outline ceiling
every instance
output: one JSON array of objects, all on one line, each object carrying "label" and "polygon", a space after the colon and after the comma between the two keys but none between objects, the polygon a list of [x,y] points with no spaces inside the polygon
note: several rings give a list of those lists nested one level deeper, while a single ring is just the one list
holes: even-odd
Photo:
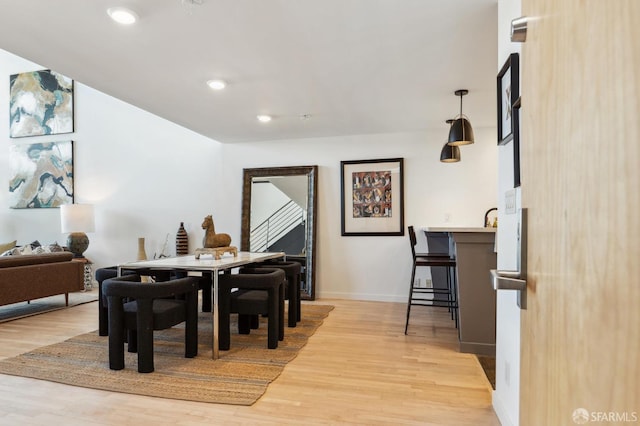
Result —
[{"label": "ceiling", "polygon": [[[497,70],[497,0],[203,0],[200,5],[181,0],[0,0],[0,48],[63,74],[86,85],[223,143],[346,135],[420,131],[436,128],[448,129],[445,120],[459,113],[460,99],[453,94],[456,89],[468,89],[470,94],[464,97],[463,110],[475,127],[495,127],[495,77]],[[127,6],[141,17],[133,27],[115,24],[106,13],[107,7]],[[207,79],[225,79],[227,88],[215,93],[205,85]],[[272,114],[273,120],[266,124],[256,121],[256,114]]]}]

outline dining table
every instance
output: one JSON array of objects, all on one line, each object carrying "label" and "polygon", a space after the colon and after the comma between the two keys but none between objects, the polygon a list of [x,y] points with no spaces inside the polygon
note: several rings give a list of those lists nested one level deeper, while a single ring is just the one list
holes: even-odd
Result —
[{"label": "dining table", "polygon": [[212,280],[212,296],[213,300],[212,309],[212,328],[213,332],[212,347],[212,356],[214,360],[219,359],[219,295],[218,276],[220,272],[247,265],[285,257],[285,252],[252,252],[238,251],[236,255],[230,254],[224,254],[217,259],[215,255],[201,254],[197,259],[195,255],[187,255],[149,260],[144,260],[122,263],[117,265],[117,273],[120,277],[123,270],[165,271],[181,271],[192,274],[196,273],[211,272]]}]

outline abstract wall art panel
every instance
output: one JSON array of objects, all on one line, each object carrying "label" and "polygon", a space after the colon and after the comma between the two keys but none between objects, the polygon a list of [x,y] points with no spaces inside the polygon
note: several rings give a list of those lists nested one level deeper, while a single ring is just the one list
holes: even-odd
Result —
[{"label": "abstract wall art panel", "polygon": [[73,80],[50,70],[39,71],[16,74],[10,76],[10,137],[15,138],[20,137],[69,133],[74,132],[73,117]]},{"label": "abstract wall art panel", "polygon": [[58,207],[63,204],[73,204],[73,141],[57,142],[13,145],[10,149],[10,163],[9,202],[10,208],[47,208]]}]

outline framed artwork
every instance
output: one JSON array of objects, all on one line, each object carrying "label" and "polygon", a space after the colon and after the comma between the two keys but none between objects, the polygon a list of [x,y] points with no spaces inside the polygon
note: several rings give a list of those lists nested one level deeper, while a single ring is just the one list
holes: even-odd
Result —
[{"label": "framed artwork", "polygon": [[512,53],[504,64],[497,77],[497,113],[498,145],[503,145],[509,142],[513,139],[514,132],[513,125],[513,105],[519,97],[519,55],[516,53]]},{"label": "framed artwork", "polygon": [[73,116],[73,80],[50,70],[43,70],[10,75],[10,138],[70,133],[74,131]]},{"label": "framed artwork", "polygon": [[9,194],[9,207],[18,209],[27,208],[53,208],[65,204],[73,204],[74,199],[73,174],[73,141],[68,141],[14,145],[10,147],[9,163],[10,171]]},{"label": "framed artwork", "polygon": [[341,161],[341,236],[404,236],[403,203],[403,158],[384,159],[348,161]]},{"label": "framed artwork", "polygon": [[521,103],[521,99],[519,96],[513,105],[513,139],[514,145],[513,150],[514,160],[513,158],[514,166],[514,187],[518,187],[521,186],[520,169],[520,148],[519,127],[520,107]]}]

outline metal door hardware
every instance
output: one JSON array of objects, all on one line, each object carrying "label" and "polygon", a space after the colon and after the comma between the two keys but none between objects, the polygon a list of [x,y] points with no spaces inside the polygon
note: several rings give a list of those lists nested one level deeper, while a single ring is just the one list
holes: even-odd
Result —
[{"label": "metal door hardware", "polygon": [[518,291],[518,306],[522,309],[526,309],[526,301],[527,283],[526,279],[527,261],[527,209],[521,209],[521,215],[518,228],[518,259],[518,270],[514,271],[499,270],[491,269],[492,282],[494,290],[513,290]]},{"label": "metal door hardware", "polygon": [[521,279],[518,271],[504,271],[492,269],[491,272],[494,290],[515,290],[522,291],[526,290],[526,280]]},{"label": "metal door hardware", "polygon": [[521,43],[526,42],[528,19],[527,17],[519,17],[511,21],[511,42],[517,42]]}]

